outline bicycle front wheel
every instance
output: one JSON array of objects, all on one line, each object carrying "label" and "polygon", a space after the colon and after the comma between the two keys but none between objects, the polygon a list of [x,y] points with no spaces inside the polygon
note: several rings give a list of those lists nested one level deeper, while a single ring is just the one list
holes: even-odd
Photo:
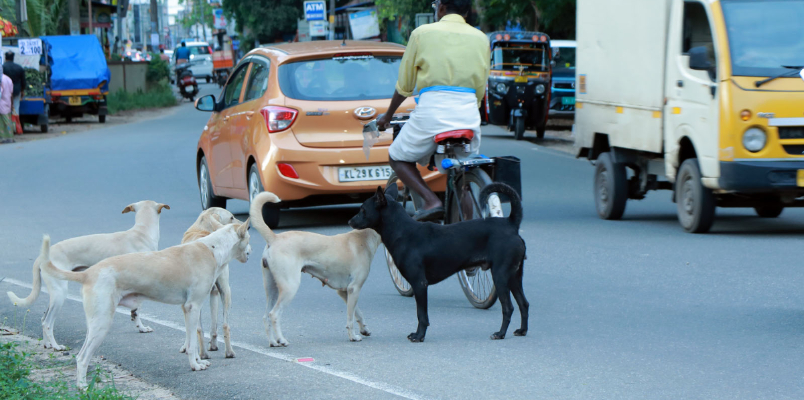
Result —
[{"label": "bicycle front wheel", "polygon": [[[396,289],[402,296],[409,297],[413,297],[413,290],[411,286],[401,274],[396,266],[392,257],[386,247],[385,252],[386,260],[389,272]],[[397,200],[401,203],[408,213],[409,215],[413,215],[418,208],[418,199],[414,199],[414,196],[408,188],[403,188],[399,193]],[[387,182],[386,188],[398,183],[398,178],[394,172]]]},{"label": "bicycle front wheel", "polygon": [[[493,181],[486,172],[479,168],[475,168],[465,173],[463,182],[460,178],[454,182],[456,186],[463,184],[464,186],[451,194],[450,205],[446,221],[451,224],[465,220],[483,218],[488,214],[490,204],[496,196],[491,196],[486,200],[486,204],[481,204],[480,193],[482,189]],[[466,297],[473,306],[480,309],[488,309],[496,302],[497,296],[490,270],[483,270],[479,267],[460,271],[457,275],[460,284]],[[460,193],[464,193],[472,203],[472,214],[464,216],[461,208]]]}]

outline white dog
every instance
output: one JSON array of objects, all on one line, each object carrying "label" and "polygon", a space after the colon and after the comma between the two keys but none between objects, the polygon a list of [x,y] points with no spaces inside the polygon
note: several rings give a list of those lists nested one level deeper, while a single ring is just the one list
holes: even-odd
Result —
[{"label": "white dog", "polygon": [[[218,305],[221,301],[223,305],[223,327],[226,358],[234,358],[235,354],[232,348],[229,321],[229,313],[231,306],[231,291],[229,283],[229,268],[227,263],[223,268],[210,293],[210,306],[211,318],[209,351],[218,351],[217,340]],[[182,244],[190,242],[206,236],[228,224],[242,224],[242,222],[236,219],[232,213],[223,208],[211,207],[201,213],[196,221],[183,235]],[[198,332],[199,352],[201,360],[210,358],[203,346],[203,328],[199,323]],[[188,344],[186,340],[179,352],[185,353]]]},{"label": "white dog", "polygon": [[82,272],[63,271],[56,268],[49,261],[49,236],[44,237],[41,254],[43,270],[58,278],[81,283],[87,327],[87,337],[77,357],[77,386],[86,388],[86,374],[88,363],[110,329],[117,304],[134,310],[145,300],[181,305],[185,316],[188,357],[192,371],[207,369],[209,362],[200,359],[198,352],[197,331],[202,303],[206,298],[224,266],[234,259],[246,263],[250,252],[248,225],[247,221],[239,225],[228,225],[203,238],[157,252],[137,253],[113,257],[105,260]]},{"label": "white dog", "polygon": [[[128,205],[121,213],[135,212],[135,224],[130,230],[114,233],[90,235],[65,240],[54,245],[51,251],[51,260],[56,267],[66,271],[83,270],[109,257],[132,253],[157,250],[160,236],[159,219],[162,209],[171,209],[168,205],[148,200]],[[46,273],[40,276],[41,257],[37,257],[33,265],[33,289],[27,298],[21,299],[9,291],[8,296],[15,305],[26,307],[36,300],[41,290],[41,281],[44,280],[50,296],[50,302],[42,321],[44,347],[60,351],[65,350],[64,346],[57,344],[53,332],[55,319],[63,304],[67,294],[68,282],[56,278]],[[145,333],[154,331],[149,327],[145,326],[136,314],[136,308],[132,313],[132,318],[140,332]]]},{"label": "white dog", "polygon": [[[370,334],[357,303],[360,291],[369,274],[370,266],[382,238],[372,229],[357,230],[333,236],[327,236],[308,232],[292,231],[276,234],[263,222],[262,207],[269,202],[277,203],[281,200],[273,193],[263,192],[254,199],[250,208],[250,218],[254,227],[267,242],[262,258],[264,285],[266,291],[267,303],[266,313],[263,319],[270,347],[285,346],[289,344],[281,332],[280,317],[283,307],[291,302],[299,287],[302,273],[308,273],[336,291],[347,304],[347,333],[351,341],[359,341]],[[355,318],[359,326],[359,333],[354,329]]]}]

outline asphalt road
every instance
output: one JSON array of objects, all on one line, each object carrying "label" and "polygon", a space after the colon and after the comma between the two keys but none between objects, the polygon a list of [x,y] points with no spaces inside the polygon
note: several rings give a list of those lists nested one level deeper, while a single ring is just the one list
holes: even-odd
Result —
[{"label": "asphalt road", "polygon": [[[471,308],[454,277],[429,289],[430,325],[425,343],[411,344],[405,337],[417,326],[414,300],[399,296],[393,287],[380,249],[359,301],[373,335],[359,343],[349,343],[345,329],[345,305],[335,293],[309,278],[302,279],[302,287],[282,320],[290,348],[269,349],[262,322],[265,305],[259,259],[265,241],[252,229],[253,258],[245,265],[234,262],[230,268],[233,292],[232,332],[237,358],[224,360],[223,351],[213,352],[209,370],[191,373],[186,356],[177,352],[183,341],[183,316],[179,307],[147,302],[140,312],[156,332],[140,335],[126,316],[117,314],[113,328],[98,353],[148,381],[168,387],[181,397],[208,399],[272,398],[462,398],[631,399],[804,398],[804,301],[800,251],[804,229],[804,211],[786,210],[778,220],[760,220],[749,210],[721,210],[710,235],[686,235],[678,225],[669,192],[651,193],[646,200],[629,203],[623,222],[599,221],[592,200],[592,166],[531,142],[517,142],[497,127],[484,129],[483,152],[488,155],[514,155],[522,159],[525,219],[521,229],[529,251],[525,267],[525,291],[530,303],[530,328],[527,338],[511,334],[519,325],[517,310],[505,341],[488,340],[501,321],[499,302],[488,311]],[[134,216],[119,214],[127,204],[149,198],[172,206],[161,215],[161,248],[178,244],[185,230],[201,212],[194,168],[196,141],[207,117],[186,103],[172,116],[22,144],[0,146],[0,290],[28,294],[32,262],[38,253],[43,232],[58,241],[75,236],[128,229]],[[346,221],[357,211],[357,205],[284,211],[281,229],[298,229],[330,234],[348,231]],[[72,295],[56,323],[56,338],[76,352],[84,341],[85,324],[76,284],[71,284]],[[30,316],[0,297],[0,316],[9,324],[26,322],[26,331],[41,338],[39,319],[48,304],[44,293],[30,309]],[[230,211],[246,214],[246,202],[230,201]],[[313,357],[310,363],[294,362],[300,357]],[[207,307],[201,317],[208,324]]]}]

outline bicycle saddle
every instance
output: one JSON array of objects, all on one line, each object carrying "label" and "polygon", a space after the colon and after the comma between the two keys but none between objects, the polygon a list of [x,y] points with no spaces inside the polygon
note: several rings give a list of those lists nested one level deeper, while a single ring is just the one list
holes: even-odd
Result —
[{"label": "bicycle saddle", "polygon": [[436,135],[434,140],[438,144],[448,140],[462,140],[471,141],[474,136],[473,130],[465,129],[460,130],[456,130],[444,132]]}]

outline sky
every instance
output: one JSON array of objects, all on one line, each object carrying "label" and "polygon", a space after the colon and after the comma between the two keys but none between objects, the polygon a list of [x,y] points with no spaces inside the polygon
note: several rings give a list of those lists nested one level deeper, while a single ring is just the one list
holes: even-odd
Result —
[{"label": "sky", "polygon": [[178,10],[185,8],[181,5],[179,5],[179,0],[168,0],[168,4],[169,14],[176,14]]}]

